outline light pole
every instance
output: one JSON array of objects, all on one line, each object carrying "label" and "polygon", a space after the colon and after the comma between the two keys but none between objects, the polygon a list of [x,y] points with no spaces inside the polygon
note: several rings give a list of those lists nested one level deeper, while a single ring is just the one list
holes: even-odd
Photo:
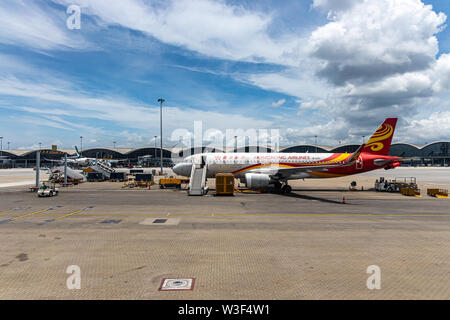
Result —
[{"label": "light pole", "polygon": [[155,134],[154,139],[155,144],[154,153],[154,158],[156,162],[156,155],[157,141],[157,137]]},{"label": "light pole", "polygon": [[[3,155],[2,147],[2,143],[3,137],[0,137],[0,157],[4,156]],[[3,160],[1,160],[1,168],[3,168]]]},{"label": "light pole", "polygon": [[7,142],[8,148],[8,152],[10,149],[10,142]]},{"label": "light pole", "polygon": [[39,144],[39,150],[43,149],[41,147],[42,143],[40,141]]},{"label": "light pole", "polygon": [[83,147],[82,142],[83,136],[80,136],[80,156],[81,156],[83,151]]},{"label": "light pole", "polygon": [[362,139],[362,144],[364,144],[364,140],[365,136],[363,134]]},{"label": "light pole", "polygon": [[316,154],[318,150],[317,147],[317,135],[313,136],[315,137],[315,144]]},{"label": "light pole", "polygon": [[237,136],[234,136],[235,144],[235,148],[234,152],[237,152]]},{"label": "light pole", "polygon": [[157,100],[160,104],[160,154],[161,176],[163,173],[163,158],[162,141],[162,105],[165,100],[161,98],[160,98]]},{"label": "light pole", "polygon": [[114,149],[116,149],[116,141],[113,141]]}]

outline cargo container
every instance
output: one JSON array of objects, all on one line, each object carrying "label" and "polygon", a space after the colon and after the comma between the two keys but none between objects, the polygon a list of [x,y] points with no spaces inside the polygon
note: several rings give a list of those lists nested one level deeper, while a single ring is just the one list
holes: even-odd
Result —
[{"label": "cargo container", "polygon": [[113,181],[120,181],[122,182],[126,180],[125,173],[126,172],[113,172],[111,173],[110,174],[110,180]]},{"label": "cargo container", "polygon": [[153,181],[153,175],[151,174],[140,173],[136,173],[135,176],[135,180],[138,182],[142,181],[149,182]]},{"label": "cargo container", "polygon": [[229,173],[219,173],[217,174],[216,175],[216,195],[234,195],[234,178],[233,174]]},{"label": "cargo container", "polygon": [[87,175],[87,181],[90,182],[103,181],[104,179],[104,178],[102,173],[94,172],[88,172]]}]

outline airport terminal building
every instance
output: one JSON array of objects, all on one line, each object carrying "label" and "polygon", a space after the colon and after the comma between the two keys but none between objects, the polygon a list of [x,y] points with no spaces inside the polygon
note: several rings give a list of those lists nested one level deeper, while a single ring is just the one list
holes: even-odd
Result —
[{"label": "airport terminal building", "polygon": [[[450,166],[450,141],[439,141],[422,146],[406,143],[393,143],[390,150],[390,155],[408,158],[414,157],[414,160],[405,161],[403,165],[438,166]],[[146,147],[137,149],[115,148],[92,148],[81,151],[83,157],[102,159],[120,159],[125,161],[121,162],[126,165],[149,167],[155,167],[160,166],[160,148],[156,147]],[[0,162],[2,167],[10,167],[21,168],[34,167],[36,162],[36,150],[2,150],[0,156]],[[346,152],[351,153],[355,151],[360,146],[356,144],[342,145],[333,147],[325,146],[308,145],[297,145],[280,148],[280,152],[291,153],[342,153]],[[167,167],[184,158],[185,156],[205,152],[225,152],[221,149],[204,147],[202,148],[179,149],[171,148],[163,148],[163,166]],[[52,150],[41,150],[41,164],[51,166],[54,160],[62,159],[65,153],[69,156],[75,156],[76,152],[72,149]],[[266,147],[248,147],[226,150],[226,152],[274,152],[274,150]]]}]

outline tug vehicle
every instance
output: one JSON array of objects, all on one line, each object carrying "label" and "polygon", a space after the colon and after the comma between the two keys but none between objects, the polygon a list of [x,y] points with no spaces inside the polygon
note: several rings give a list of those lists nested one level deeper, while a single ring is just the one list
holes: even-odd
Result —
[{"label": "tug vehicle", "polygon": [[55,187],[55,183],[53,182],[45,181],[40,187],[37,192],[38,197],[50,197],[58,195],[59,190]]}]

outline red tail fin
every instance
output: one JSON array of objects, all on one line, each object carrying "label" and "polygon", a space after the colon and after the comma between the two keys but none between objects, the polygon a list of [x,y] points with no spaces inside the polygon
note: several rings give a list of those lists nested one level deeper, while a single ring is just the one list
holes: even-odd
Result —
[{"label": "red tail fin", "polygon": [[362,152],[381,155],[388,155],[390,148],[397,121],[397,118],[387,118],[376,131],[367,142]]}]

